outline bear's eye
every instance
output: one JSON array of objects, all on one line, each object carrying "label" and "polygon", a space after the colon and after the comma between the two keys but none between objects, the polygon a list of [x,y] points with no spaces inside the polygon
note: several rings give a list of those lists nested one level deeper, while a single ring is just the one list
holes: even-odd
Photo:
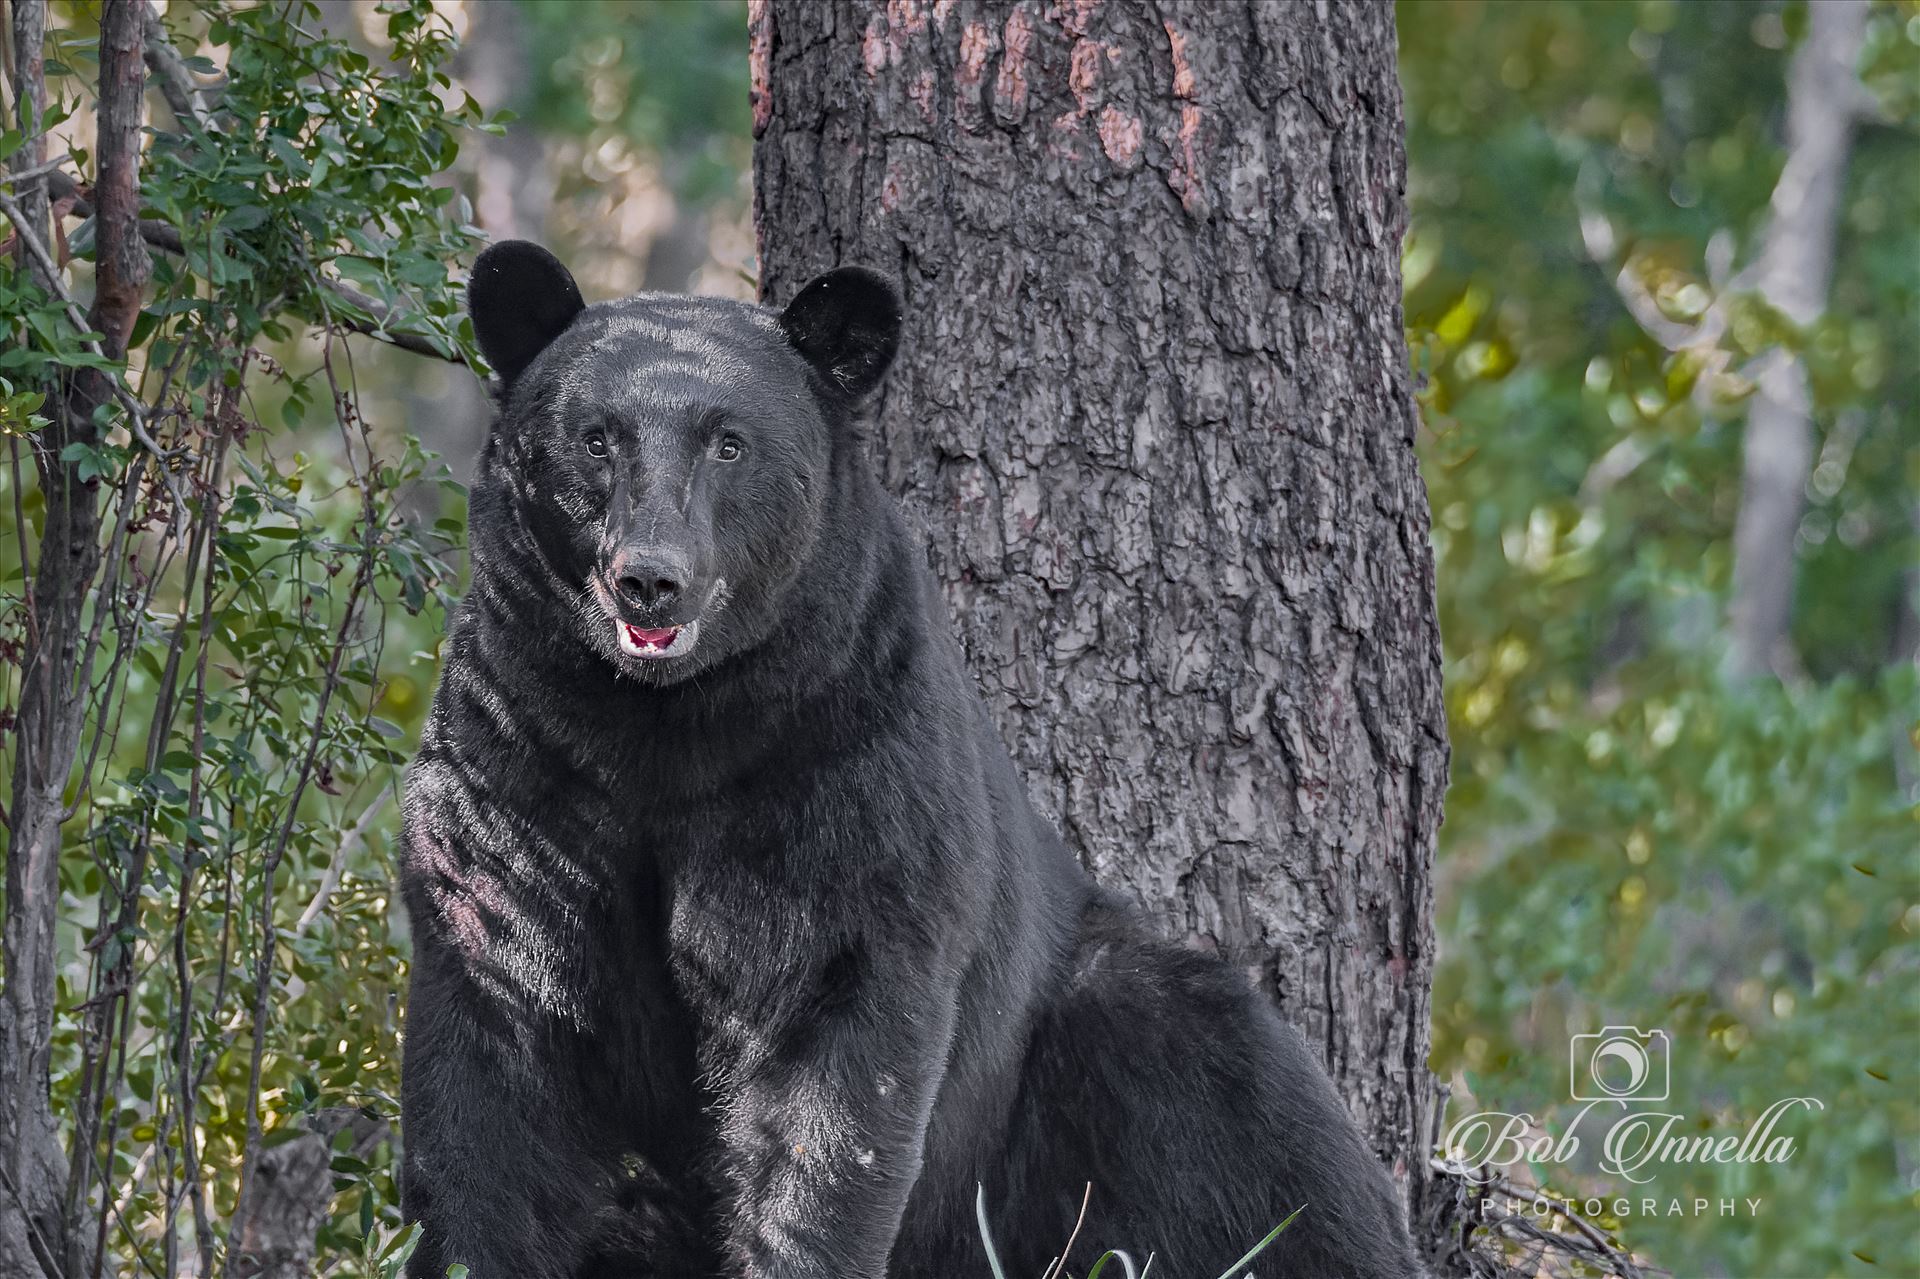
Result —
[{"label": "bear's eye", "polygon": [[585,444],[587,453],[594,458],[605,458],[608,452],[605,438],[600,432],[593,432],[586,437]]},{"label": "bear's eye", "polygon": [[741,441],[736,437],[728,436],[721,439],[715,449],[715,458],[722,462],[731,462],[739,459],[742,455],[744,450]]}]

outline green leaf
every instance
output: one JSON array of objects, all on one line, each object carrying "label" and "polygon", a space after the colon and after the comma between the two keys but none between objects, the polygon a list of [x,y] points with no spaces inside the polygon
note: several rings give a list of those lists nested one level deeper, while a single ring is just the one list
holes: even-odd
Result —
[{"label": "green leaf", "polygon": [[266,222],[269,215],[266,207],[256,204],[247,204],[232,209],[221,219],[221,226],[224,231],[236,233],[254,229]]}]

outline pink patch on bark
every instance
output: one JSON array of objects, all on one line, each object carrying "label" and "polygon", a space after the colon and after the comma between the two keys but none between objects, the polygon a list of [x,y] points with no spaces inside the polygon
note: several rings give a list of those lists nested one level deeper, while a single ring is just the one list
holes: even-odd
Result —
[{"label": "pink patch on bark", "polygon": [[1109,104],[1101,110],[1096,128],[1109,161],[1122,168],[1130,168],[1137,162],[1143,135],[1143,125],[1139,117],[1118,110]]},{"label": "pink patch on bark", "polygon": [[991,46],[991,37],[986,26],[980,23],[969,23],[963,31],[954,74],[956,86],[962,89],[971,90],[977,87],[984,77],[985,65]]},{"label": "pink patch on bark", "polygon": [[935,73],[930,69],[920,73],[909,88],[909,96],[919,109],[924,120],[928,123],[934,122],[934,113],[932,100],[935,87]]},{"label": "pink patch on bark", "polygon": [[863,35],[861,44],[863,65],[870,79],[888,64],[889,53],[885,22],[881,15],[875,14],[869,21]]},{"label": "pink patch on bark", "polygon": [[894,61],[902,61],[906,55],[906,47],[913,38],[927,29],[927,11],[920,0],[887,0],[887,56]]},{"label": "pink patch on bark", "polygon": [[889,27],[906,36],[912,36],[925,30],[928,24],[928,13],[919,0],[889,0],[887,8],[887,20]]},{"label": "pink patch on bark", "polygon": [[748,12],[750,40],[750,101],[753,136],[760,137],[770,120],[772,108],[769,61],[773,32],[773,22],[770,0],[750,0]]},{"label": "pink patch on bark", "polygon": [[1195,90],[1195,78],[1187,53],[1187,37],[1175,28],[1171,22],[1163,22],[1169,41],[1174,69],[1173,92],[1177,97],[1191,98]]},{"label": "pink patch on bark", "polygon": [[888,59],[895,63],[903,62],[905,52],[913,37],[925,31],[929,24],[928,12],[920,0],[888,0],[886,14]]},{"label": "pink patch on bark", "polygon": [[1027,58],[1032,38],[1031,21],[1025,8],[1016,8],[1008,17],[1004,34],[1004,53],[994,92],[1002,107],[1012,114],[1025,110],[1028,87],[1026,77]]}]

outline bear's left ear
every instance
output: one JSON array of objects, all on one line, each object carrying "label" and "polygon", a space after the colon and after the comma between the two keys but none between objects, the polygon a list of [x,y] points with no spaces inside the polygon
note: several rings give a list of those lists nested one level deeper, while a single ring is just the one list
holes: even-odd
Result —
[{"label": "bear's left ear", "polygon": [[789,342],[834,385],[855,400],[877,387],[895,356],[902,326],[902,300],[889,278],[863,267],[847,266],[824,273],[805,286],[779,316],[778,324]]},{"label": "bear's left ear", "polygon": [[508,388],[529,364],[571,324],[586,304],[569,270],[550,251],[529,242],[514,240],[491,245],[476,260],[467,288],[468,309],[482,353]]}]

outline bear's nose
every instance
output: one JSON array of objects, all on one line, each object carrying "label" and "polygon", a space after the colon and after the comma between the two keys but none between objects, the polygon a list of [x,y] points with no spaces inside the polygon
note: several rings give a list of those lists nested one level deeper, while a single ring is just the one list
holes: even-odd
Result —
[{"label": "bear's nose", "polygon": [[641,553],[634,555],[621,554],[614,566],[614,585],[623,602],[636,608],[657,609],[671,605],[683,592],[689,573],[686,565],[668,556]]}]

